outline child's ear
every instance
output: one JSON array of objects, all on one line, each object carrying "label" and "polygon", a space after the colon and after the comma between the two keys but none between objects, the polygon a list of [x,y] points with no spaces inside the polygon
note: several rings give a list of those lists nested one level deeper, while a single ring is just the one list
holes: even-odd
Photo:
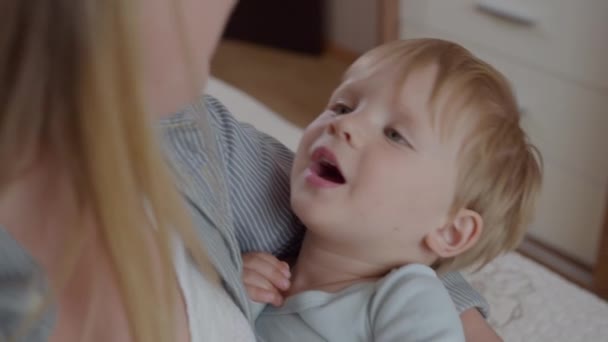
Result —
[{"label": "child's ear", "polygon": [[461,254],[473,246],[479,238],[483,229],[483,219],[477,212],[467,209],[461,209],[454,217],[452,221],[448,222],[445,226],[433,231],[426,236],[425,241],[428,248],[441,258],[449,258]]}]

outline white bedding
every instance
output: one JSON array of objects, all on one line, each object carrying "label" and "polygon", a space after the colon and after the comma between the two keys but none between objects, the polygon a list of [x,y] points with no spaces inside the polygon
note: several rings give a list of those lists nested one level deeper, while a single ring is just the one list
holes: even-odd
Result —
[{"label": "white bedding", "polygon": [[594,295],[565,280],[556,274],[517,253],[511,253],[495,260],[477,273],[467,276],[472,285],[481,292],[490,304],[490,322],[503,339],[508,342],[531,341],[597,342],[608,341],[608,304]]},{"label": "white bedding", "polygon": [[[494,261],[476,274],[466,275],[472,284],[486,297],[490,304],[491,313],[490,322],[506,342],[531,341],[536,342],[555,341],[574,342],[578,341],[593,342],[608,341],[608,304],[590,293],[570,283],[538,264],[516,253],[510,253]],[[301,135],[301,130],[288,122],[248,95],[216,79],[211,79],[207,92],[221,100],[240,120],[250,123],[281,141],[293,150],[296,146]]]}]

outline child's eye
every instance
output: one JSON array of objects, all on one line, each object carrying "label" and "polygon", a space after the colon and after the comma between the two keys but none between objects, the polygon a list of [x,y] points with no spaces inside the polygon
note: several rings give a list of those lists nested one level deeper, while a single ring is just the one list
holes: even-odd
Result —
[{"label": "child's eye", "polygon": [[404,145],[408,147],[412,147],[412,146],[406,138],[401,135],[398,131],[392,128],[387,128],[384,133],[387,138],[391,141],[400,144]]},{"label": "child's eye", "polygon": [[336,114],[341,115],[347,114],[353,111],[352,110],[352,109],[346,105],[342,103],[336,103],[330,107],[330,110]]}]

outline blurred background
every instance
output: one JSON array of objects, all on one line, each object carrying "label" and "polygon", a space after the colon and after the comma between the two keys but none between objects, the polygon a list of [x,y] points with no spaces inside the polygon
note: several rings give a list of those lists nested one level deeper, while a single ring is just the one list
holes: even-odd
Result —
[{"label": "blurred background", "polygon": [[608,170],[608,1],[600,0],[359,0],[240,0],[212,66],[212,72],[215,77],[249,94],[295,126],[303,127],[322,111],[329,96],[350,63],[364,51],[389,40],[422,37],[438,37],[458,42],[498,68],[510,79],[517,95],[523,115],[524,127],[544,157],[545,181],[535,220],[520,252],[579,285],[608,297],[608,229],[606,205]]}]

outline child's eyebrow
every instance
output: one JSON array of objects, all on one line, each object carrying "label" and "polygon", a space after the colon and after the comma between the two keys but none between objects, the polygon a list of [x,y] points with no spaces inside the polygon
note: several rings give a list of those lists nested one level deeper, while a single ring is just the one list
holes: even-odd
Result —
[{"label": "child's eyebrow", "polygon": [[422,125],[421,119],[422,120],[420,113],[415,113],[412,109],[408,104],[404,102],[400,96],[395,96],[392,101],[393,101],[393,107],[397,115],[398,119],[397,121],[404,126],[407,131],[408,136],[413,139],[417,144],[421,134],[420,130]]},{"label": "child's eyebrow", "polygon": [[333,94],[332,95],[331,99],[334,100],[338,97],[356,97],[360,92],[359,88],[356,81],[348,80],[339,85],[335,90]]},{"label": "child's eyebrow", "polygon": [[392,107],[395,111],[401,121],[406,123],[410,127],[416,128],[414,127],[418,125],[418,119],[416,115],[408,104],[404,102],[402,98],[399,94],[395,94],[392,100]]}]

